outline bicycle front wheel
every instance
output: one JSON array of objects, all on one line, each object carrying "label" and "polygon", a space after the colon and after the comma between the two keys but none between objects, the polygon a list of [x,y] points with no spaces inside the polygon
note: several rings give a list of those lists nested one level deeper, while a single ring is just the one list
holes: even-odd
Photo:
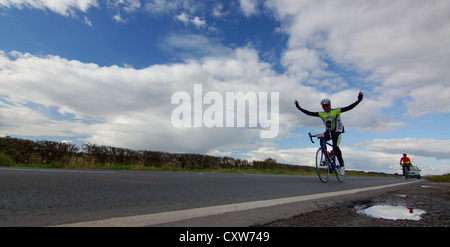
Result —
[{"label": "bicycle front wheel", "polygon": [[316,169],[320,180],[324,183],[325,183],[328,181],[329,177],[329,171],[330,171],[329,167],[329,163],[326,157],[325,151],[321,148],[319,148],[316,154]]},{"label": "bicycle front wheel", "polygon": [[337,178],[339,182],[343,182],[345,177],[345,167],[341,167],[339,162],[337,158],[336,159],[336,164],[335,162],[336,166],[335,173]]}]

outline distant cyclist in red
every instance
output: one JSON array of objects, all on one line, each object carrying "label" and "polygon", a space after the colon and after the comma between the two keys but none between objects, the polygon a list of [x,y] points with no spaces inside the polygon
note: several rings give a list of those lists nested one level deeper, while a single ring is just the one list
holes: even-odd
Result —
[{"label": "distant cyclist in red", "polygon": [[402,158],[400,160],[400,166],[401,166],[403,171],[403,175],[405,175],[405,168],[409,170],[407,171],[410,171],[410,167],[412,166],[411,160],[408,158],[406,153],[404,153]]}]

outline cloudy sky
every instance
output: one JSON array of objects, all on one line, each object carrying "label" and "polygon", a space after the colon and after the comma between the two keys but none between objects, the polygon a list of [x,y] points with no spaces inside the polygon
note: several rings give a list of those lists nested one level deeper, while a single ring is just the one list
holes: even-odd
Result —
[{"label": "cloudy sky", "polygon": [[[341,146],[347,169],[389,172],[400,172],[398,163],[402,153],[407,153],[424,174],[441,174],[450,172],[450,72],[450,0],[326,0],[211,0],[205,1],[177,0],[0,0],[0,136],[11,136],[36,140],[70,141],[78,145],[87,142],[136,149],[197,153],[263,160],[270,157],[282,163],[313,165],[316,146],[309,141],[308,132],[323,132],[322,120],[304,115],[295,108],[294,101],[298,100],[301,106],[312,111],[321,111],[321,98],[330,98],[334,107],[343,107],[355,102],[359,91],[365,91],[364,101],[351,111],[341,114],[346,131],[342,138]],[[261,133],[268,126],[259,121],[256,127],[250,126],[248,117],[246,127],[182,127],[174,126],[171,115],[182,104],[171,100],[178,91],[190,96],[193,110],[195,98],[194,85],[201,85],[201,95],[220,95],[224,102],[199,100],[204,112],[212,106],[227,106],[226,93],[253,93],[261,103],[261,93],[278,93],[279,132],[275,138],[261,138]],[[246,110],[248,115],[256,110],[249,106]],[[268,110],[273,99],[268,97]]]}]

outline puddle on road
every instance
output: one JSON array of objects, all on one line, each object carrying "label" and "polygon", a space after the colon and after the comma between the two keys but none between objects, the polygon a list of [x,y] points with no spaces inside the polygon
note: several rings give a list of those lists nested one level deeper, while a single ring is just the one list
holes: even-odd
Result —
[{"label": "puddle on road", "polygon": [[404,219],[407,220],[415,220],[417,221],[421,219],[421,215],[427,212],[417,209],[404,206],[379,205],[375,205],[364,209],[357,210],[358,213],[365,214],[372,217],[385,219],[398,220]]},{"label": "puddle on road", "polygon": [[401,194],[397,194],[396,196],[404,198],[408,197],[406,196],[408,195]]},{"label": "puddle on road", "polygon": [[417,187],[426,188],[442,188],[438,186],[427,185],[420,185]]}]

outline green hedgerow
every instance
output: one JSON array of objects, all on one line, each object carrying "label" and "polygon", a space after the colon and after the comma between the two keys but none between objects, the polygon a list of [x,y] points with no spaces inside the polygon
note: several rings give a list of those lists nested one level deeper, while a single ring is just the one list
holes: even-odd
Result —
[{"label": "green hedgerow", "polygon": [[8,155],[1,153],[0,154],[0,166],[9,166],[13,164],[14,164],[14,162]]}]

